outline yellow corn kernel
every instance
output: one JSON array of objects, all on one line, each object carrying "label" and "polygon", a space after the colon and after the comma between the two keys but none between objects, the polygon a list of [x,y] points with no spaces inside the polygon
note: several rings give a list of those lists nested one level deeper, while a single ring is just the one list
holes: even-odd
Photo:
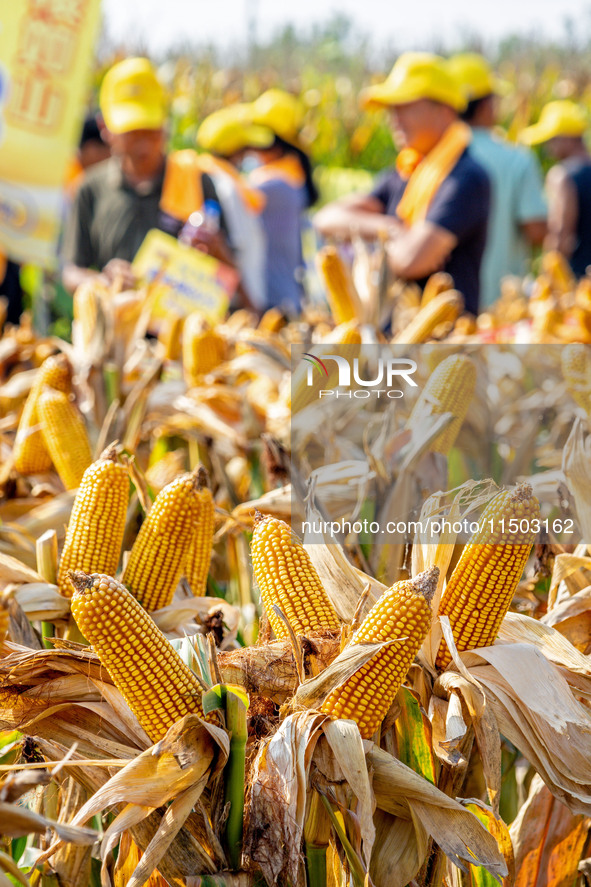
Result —
[{"label": "yellow corn kernel", "polygon": [[76,406],[65,393],[47,387],[40,395],[38,403],[38,412],[44,442],[56,470],[66,489],[73,489],[78,487],[84,473],[92,461],[92,452],[83,418]]},{"label": "yellow corn kernel", "polygon": [[335,246],[327,245],[317,252],[317,266],[326,288],[327,300],[332,314],[336,323],[341,324],[360,318],[360,303],[351,278],[339,253]]},{"label": "yellow corn kernel", "polygon": [[200,384],[202,377],[216,368],[225,358],[226,345],[224,340],[209,324],[200,312],[194,312],[187,317],[183,328],[182,353],[183,371],[186,383],[190,387]]},{"label": "yellow corn kernel", "polygon": [[137,600],[149,611],[156,610],[169,605],[172,601],[175,590],[183,574],[186,560],[194,535],[200,508],[200,502],[197,490],[198,472],[181,475],[165,487],[157,496],[141,527],[132,549],[122,580]]},{"label": "yellow corn kernel", "polygon": [[52,461],[42,437],[37,407],[40,394],[46,386],[70,394],[72,372],[69,362],[64,354],[49,356],[40,367],[37,376],[25,403],[18,427],[13,451],[15,468],[20,474],[27,475],[51,471]]},{"label": "yellow corn kernel", "polygon": [[410,322],[393,340],[393,344],[418,344],[426,341],[438,325],[447,321],[455,322],[463,310],[464,302],[461,293],[455,290],[450,290],[436,295],[423,307],[419,311]]},{"label": "yellow corn kernel", "polygon": [[430,603],[436,589],[439,573],[438,567],[433,567],[411,580],[399,581],[383,593],[352,638],[350,644],[393,642],[384,647],[342,684],[331,691],[319,710],[333,718],[352,719],[357,723],[362,737],[369,740],[379,727],[391,706],[430,628],[432,617]]},{"label": "yellow corn kernel", "polygon": [[[494,496],[485,509],[479,522],[480,528],[468,541],[441,597],[439,615],[448,616],[458,652],[491,645],[508,610],[527,561],[537,532],[536,523],[539,519],[540,507],[530,485],[522,483],[513,490],[503,491]],[[450,663],[451,657],[446,643],[442,640],[436,659],[436,667],[443,670]]]},{"label": "yellow corn kernel", "polygon": [[251,551],[254,575],[261,594],[264,607],[275,636],[279,639],[289,637],[285,622],[274,612],[273,605],[279,606],[296,635],[308,635],[315,632],[340,631],[340,621],[316,570],[306,550],[293,534],[288,524],[281,520],[270,516],[265,517],[257,510],[251,545]]},{"label": "yellow corn kernel", "polygon": [[431,413],[437,415],[450,412],[456,417],[448,426],[431,444],[430,450],[447,455],[454,444],[473,397],[476,384],[476,367],[470,358],[463,354],[449,355],[435,369],[430,376],[413,409],[407,423],[407,429],[414,431],[419,428],[425,415]]},{"label": "yellow corn kernel", "polygon": [[566,383],[568,391],[575,402],[584,409],[587,414],[591,414],[591,351],[588,346],[581,344],[570,344],[561,349],[561,360],[563,377]]},{"label": "yellow corn kernel", "polygon": [[199,510],[195,525],[193,538],[187,556],[185,564],[185,575],[194,595],[201,596],[206,594],[207,582],[213,544],[215,517],[215,507],[207,473],[204,468],[200,468],[197,477],[196,491],[199,502]]},{"label": "yellow corn kernel", "polygon": [[58,585],[61,594],[69,598],[73,591],[69,576],[70,569],[82,570],[88,573],[103,573],[114,576],[118,566],[125,527],[129,492],[129,477],[126,467],[118,461],[116,447],[111,446],[93,463],[84,472],[75,499],[59,564]]},{"label": "yellow corn kernel", "polygon": [[142,727],[153,742],[160,740],[174,723],[191,712],[203,716],[200,683],[149,615],[124,586],[110,576],[70,571],[70,580],[75,589],[71,601],[72,614],[80,631],[91,645]]}]

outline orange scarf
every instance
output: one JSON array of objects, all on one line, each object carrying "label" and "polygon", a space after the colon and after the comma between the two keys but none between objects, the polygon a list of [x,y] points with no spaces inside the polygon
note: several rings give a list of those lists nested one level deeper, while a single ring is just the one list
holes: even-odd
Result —
[{"label": "orange scarf", "polygon": [[255,188],[248,185],[234,166],[228,161],[222,158],[208,154],[202,154],[198,156],[200,166],[203,171],[213,176],[217,173],[221,172],[229,176],[233,181],[242,198],[244,203],[251,212],[257,215],[261,213],[264,208],[266,201],[265,196]]},{"label": "orange scarf", "polygon": [[186,149],[173,152],[167,156],[164,178],[160,203],[160,209],[169,215],[182,221],[186,221],[191,213],[200,209],[203,203],[203,193],[201,183],[201,171],[196,152],[190,149]]},{"label": "orange scarf", "polygon": [[441,138],[429,153],[423,157],[411,148],[400,151],[397,167],[403,178],[408,178],[407,184],[396,211],[397,216],[408,226],[425,219],[430,205],[443,181],[448,177],[471,140],[471,128],[463,121],[456,121],[448,127]]},{"label": "orange scarf", "polygon": [[254,169],[250,176],[250,181],[255,187],[263,184],[270,180],[277,179],[283,180],[294,188],[300,188],[305,184],[306,178],[299,159],[296,155],[289,153],[278,159],[271,161],[258,168]]}]

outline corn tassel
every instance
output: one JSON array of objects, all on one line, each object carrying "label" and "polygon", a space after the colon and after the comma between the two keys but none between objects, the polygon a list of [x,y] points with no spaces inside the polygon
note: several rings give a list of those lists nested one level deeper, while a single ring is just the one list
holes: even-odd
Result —
[{"label": "corn tassel", "polygon": [[445,358],[431,374],[425,387],[418,399],[407,422],[407,428],[413,430],[420,429],[423,418],[428,411],[436,415],[451,412],[455,417],[448,427],[431,443],[431,450],[447,455],[454,444],[473,397],[476,384],[476,368],[471,359],[462,353]]},{"label": "corn tassel", "polygon": [[20,474],[27,475],[51,471],[52,463],[39,426],[38,405],[39,397],[46,386],[69,394],[71,390],[71,367],[65,355],[49,356],[41,366],[27,399],[20,419],[13,451],[15,468]]},{"label": "corn tassel", "polygon": [[215,508],[206,470],[202,468],[198,472],[196,489],[199,502],[199,511],[194,530],[194,535],[188,553],[185,565],[185,574],[194,596],[201,596],[206,594],[207,586],[207,580],[213,544],[215,517]]},{"label": "corn tassel", "polygon": [[430,628],[432,617],[430,603],[437,585],[439,570],[435,566],[411,580],[399,581],[383,593],[352,638],[349,644],[392,642],[381,649],[342,684],[331,691],[319,710],[333,718],[352,719],[357,723],[362,737],[368,740],[375,734],[391,706]]},{"label": "corn tassel", "polygon": [[56,470],[66,489],[73,489],[78,487],[84,473],[92,461],[92,452],[83,417],[68,396],[62,392],[47,388],[40,395],[38,403],[38,412],[44,442]]},{"label": "corn tassel", "polygon": [[359,319],[361,311],[360,301],[350,276],[340,255],[337,248],[333,246],[325,246],[317,253],[317,263],[320,274],[325,284],[327,298],[330,310],[337,325]]},{"label": "corn tassel", "polygon": [[[482,514],[479,531],[474,534],[466,545],[443,593],[438,613],[449,618],[456,646],[459,652],[491,645],[497,636],[500,625],[507,612],[529,556],[536,533],[536,521],[539,517],[539,504],[528,484],[522,482],[512,491],[502,491],[493,498]],[[442,640],[436,659],[436,667],[443,670],[450,663],[451,657],[446,643]]]},{"label": "corn tassel", "polygon": [[71,610],[80,631],[89,642],[142,727],[153,742],[160,740],[174,723],[191,712],[203,716],[201,704],[201,688],[197,679],[147,613],[123,585],[107,575],[70,571],[70,580],[75,589],[71,601]]},{"label": "corn tassel", "polygon": [[169,605],[172,601],[175,590],[183,574],[186,560],[193,539],[201,505],[198,493],[199,473],[181,475],[169,484],[159,493],[143,523],[132,549],[123,578],[123,582],[140,603],[148,610],[156,610]]},{"label": "corn tassel", "polygon": [[450,290],[434,296],[425,306],[420,308],[418,312],[412,320],[393,340],[393,344],[420,344],[428,339],[439,324],[449,321],[454,322],[462,312],[464,304],[462,294],[455,290]]},{"label": "corn tassel", "polygon": [[85,471],[76,495],[59,564],[58,585],[61,594],[69,598],[73,591],[69,576],[70,569],[82,570],[87,573],[102,573],[114,576],[118,566],[125,527],[129,490],[129,477],[126,467],[118,462],[116,448],[112,445]]},{"label": "corn tassel", "polygon": [[287,638],[289,634],[284,621],[273,611],[274,604],[280,608],[296,635],[308,635],[315,632],[340,631],[340,621],[307,552],[299,541],[293,536],[290,526],[283,521],[270,516],[265,517],[257,510],[251,546],[253,571],[270,624],[277,638]]}]

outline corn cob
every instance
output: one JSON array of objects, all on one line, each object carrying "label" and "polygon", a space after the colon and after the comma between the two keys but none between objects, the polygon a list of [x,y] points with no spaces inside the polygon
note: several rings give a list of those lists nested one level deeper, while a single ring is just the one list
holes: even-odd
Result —
[{"label": "corn cob", "polygon": [[47,387],[40,395],[38,403],[38,412],[44,442],[56,470],[66,489],[73,489],[78,486],[85,471],[92,462],[91,448],[83,418],[74,404],[65,393]]},{"label": "corn cob", "polygon": [[553,250],[546,253],[542,256],[542,271],[550,280],[552,289],[555,293],[564,294],[575,291],[576,282],[570,267],[565,257],[559,251]]},{"label": "corn cob", "polygon": [[46,359],[40,368],[36,379],[27,398],[19,423],[13,451],[15,468],[21,474],[26,475],[45,472],[51,469],[52,463],[39,426],[38,403],[41,392],[47,386],[66,393],[71,392],[71,367],[65,355],[60,354]]},{"label": "corn cob", "polygon": [[383,648],[341,685],[332,690],[319,709],[333,718],[355,719],[363,738],[370,739],[383,721],[409,669],[429,630],[432,617],[430,603],[437,585],[439,570],[434,566],[411,580],[397,582],[381,596],[352,638],[350,644],[376,643],[394,641]]},{"label": "corn cob", "polygon": [[69,598],[72,593],[72,586],[69,580],[69,571],[74,569],[114,575],[118,565],[125,526],[129,491],[129,477],[126,467],[118,462],[116,448],[112,445],[84,472],[75,499],[60,560],[58,576],[58,586],[61,594]]},{"label": "corn cob", "polygon": [[175,361],[181,359],[181,350],[182,334],[185,317],[175,312],[171,312],[169,316],[163,321],[162,326],[158,334],[158,340],[162,346],[163,358],[166,360]]},{"label": "corn cob", "polygon": [[362,338],[357,321],[350,321],[338,325],[324,337],[322,341],[327,343],[344,345],[349,344],[361,344]]},{"label": "corn cob", "polygon": [[419,311],[412,320],[393,340],[393,344],[418,344],[427,340],[438,325],[446,321],[455,321],[463,310],[463,297],[457,290],[451,290],[436,295],[423,307]]},{"label": "corn cob", "polygon": [[73,319],[76,333],[81,345],[87,349],[96,333],[102,299],[108,294],[106,288],[91,280],[83,283],[77,287],[73,297]]},{"label": "corn cob", "polygon": [[360,302],[351,279],[336,247],[332,246],[325,246],[317,253],[317,263],[320,274],[325,284],[328,304],[336,323],[340,324],[358,319],[360,315]]},{"label": "corn cob", "polygon": [[444,292],[451,291],[454,287],[454,282],[452,276],[445,272],[434,272],[428,279],[423,290],[421,301],[421,308],[426,305],[436,296]]},{"label": "corn cob", "polygon": [[431,451],[447,454],[454,444],[472,399],[476,383],[476,368],[471,359],[463,354],[457,354],[446,357],[431,374],[427,383],[417,401],[407,422],[407,429],[420,428],[424,414],[430,410],[436,416],[450,411],[456,417],[450,424],[431,444]]},{"label": "corn cob", "polygon": [[89,642],[141,725],[152,741],[157,742],[177,720],[192,712],[203,716],[201,705],[201,688],[197,679],[147,613],[123,585],[107,575],[70,571],[70,579],[75,589],[71,601],[71,610],[80,631]]},{"label": "corn cob", "polygon": [[563,348],[561,352],[562,373],[569,392],[574,401],[586,411],[587,415],[591,414],[591,355],[588,347],[581,344],[570,344]]},{"label": "corn cob", "polygon": [[313,632],[340,631],[340,621],[304,546],[293,536],[290,526],[283,521],[270,516],[265,517],[257,510],[251,546],[254,577],[260,590],[264,608],[277,639],[288,638],[289,634],[283,620],[274,612],[273,605],[277,605],[282,610],[295,634],[308,635]]},{"label": "corn cob", "polygon": [[190,388],[200,383],[202,376],[212,371],[225,359],[225,341],[209,324],[199,312],[195,312],[187,317],[183,328],[182,353],[183,371],[186,383]]},{"label": "corn cob", "polygon": [[[479,531],[474,534],[466,545],[443,593],[438,614],[448,616],[458,652],[491,645],[507,612],[531,550],[536,533],[536,523],[540,512],[539,503],[528,484],[523,482],[512,491],[506,490],[495,495],[482,514]],[[442,640],[436,659],[436,667],[443,670],[450,663],[451,657],[446,643]]]},{"label": "corn cob", "polygon": [[282,311],[277,307],[272,307],[265,311],[260,320],[258,326],[258,330],[267,331],[273,333],[279,332],[286,324],[286,318]]},{"label": "corn cob", "polygon": [[199,509],[194,531],[193,539],[188,552],[185,565],[185,574],[194,596],[201,596],[206,594],[207,580],[212,551],[215,519],[215,507],[207,473],[204,468],[199,468],[197,476],[196,490],[199,503]]},{"label": "corn cob", "polygon": [[189,550],[193,540],[201,503],[197,492],[198,472],[181,475],[169,484],[159,493],[141,527],[132,549],[122,580],[139,602],[149,611],[156,610],[169,605],[182,575]]}]

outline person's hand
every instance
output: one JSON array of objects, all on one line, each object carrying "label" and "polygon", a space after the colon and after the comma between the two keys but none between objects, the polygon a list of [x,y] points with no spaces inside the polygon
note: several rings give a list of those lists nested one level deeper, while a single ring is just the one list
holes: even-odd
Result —
[{"label": "person's hand", "polygon": [[224,235],[222,231],[214,232],[201,229],[197,229],[191,239],[190,245],[195,248],[230,266],[235,267],[235,259]]},{"label": "person's hand", "polygon": [[119,258],[114,258],[107,263],[103,269],[102,274],[110,286],[116,282],[121,290],[132,289],[137,285],[137,279],[132,270],[131,264],[127,261]]}]

